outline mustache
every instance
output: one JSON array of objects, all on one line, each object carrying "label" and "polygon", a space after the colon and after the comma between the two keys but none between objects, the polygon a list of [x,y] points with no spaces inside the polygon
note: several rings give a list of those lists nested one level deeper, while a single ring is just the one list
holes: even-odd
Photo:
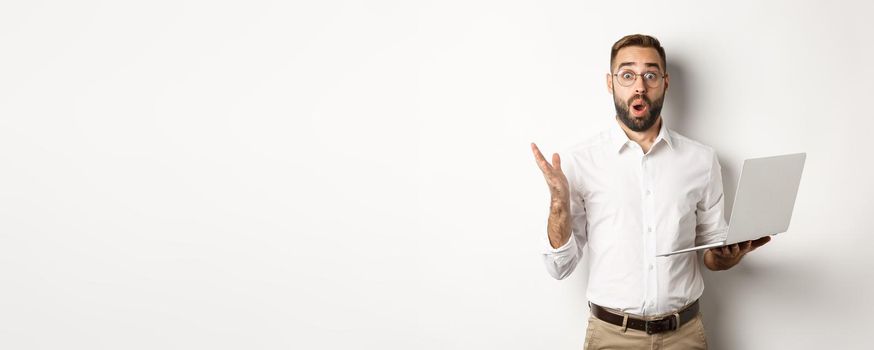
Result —
[{"label": "mustache", "polygon": [[647,105],[652,105],[652,102],[647,96],[643,95],[635,95],[633,96],[627,100],[626,105],[631,106],[632,102],[635,100],[640,99],[644,101]]}]

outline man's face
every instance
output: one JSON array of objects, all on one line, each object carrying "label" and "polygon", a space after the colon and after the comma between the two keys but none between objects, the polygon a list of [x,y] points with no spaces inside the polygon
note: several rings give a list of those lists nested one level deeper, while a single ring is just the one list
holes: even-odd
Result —
[{"label": "man's face", "polygon": [[[661,63],[661,59],[656,49],[631,46],[619,49],[612,65],[612,71],[607,76],[607,84],[608,90],[613,96],[617,117],[631,130],[641,132],[650,129],[656,122],[660,114],[664,100],[665,93],[668,87],[668,76],[661,77],[664,72],[664,68]],[[633,83],[628,86],[620,85],[620,77],[612,75],[623,72],[635,74],[656,73],[659,78],[657,87],[647,83],[643,76],[637,76]]]}]

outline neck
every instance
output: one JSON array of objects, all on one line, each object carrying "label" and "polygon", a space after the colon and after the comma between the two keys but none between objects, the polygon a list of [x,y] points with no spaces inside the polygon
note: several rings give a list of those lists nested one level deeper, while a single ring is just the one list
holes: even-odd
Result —
[{"label": "neck", "polygon": [[632,130],[629,128],[616,117],[616,121],[621,127],[629,139],[636,142],[642,146],[652,144],[658,136],[660,128],[661,128],[662,120],[660,116],[657,116],[657,122],[653,126],[648,129],[644,131],[639,132]]}]

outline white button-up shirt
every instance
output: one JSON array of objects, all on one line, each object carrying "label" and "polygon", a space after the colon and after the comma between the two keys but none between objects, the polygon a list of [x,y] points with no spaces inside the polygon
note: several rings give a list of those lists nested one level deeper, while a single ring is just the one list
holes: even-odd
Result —
[{"label": "white button-up shirt", "polygon": [[684,253],[661,258],[655,255],[701,244],[723,241],[727,226],[724,216],[723,188],[720,165],[714,149],[667,129],[663,119],[659,133],[648,153],[644,154],[641,147],[626,136],[617,119],[612,127],[587,140],[561,152],[562,167],[570,186],[571,239],[560,248],[553,248],[544,234],[545,250],[543,256],[549,275],[561,280],[572,273],[586,249],[589,260],[588,300],[593,303],[633,314],[647,316],[672,313],[700,297],[704,287],[697,253]]}]

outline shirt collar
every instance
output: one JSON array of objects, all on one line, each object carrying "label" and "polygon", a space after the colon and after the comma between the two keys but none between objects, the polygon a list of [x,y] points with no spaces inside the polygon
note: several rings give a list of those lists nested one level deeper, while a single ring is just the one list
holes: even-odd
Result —
[{"label": "shirt collar", "polygon": [[[621,121],[618,120],[618,118],[614,118],[613,126],[611,129],[611,143],[613,148],[618,152],[629,142],[635,142],[630,140],[620,125]],[[653,146],[664,140],[670,149],[673,149],[673,143],[670,131],[666,126],[664,118],[661,116],[661,124],[658,136],[654,142]]]}]

